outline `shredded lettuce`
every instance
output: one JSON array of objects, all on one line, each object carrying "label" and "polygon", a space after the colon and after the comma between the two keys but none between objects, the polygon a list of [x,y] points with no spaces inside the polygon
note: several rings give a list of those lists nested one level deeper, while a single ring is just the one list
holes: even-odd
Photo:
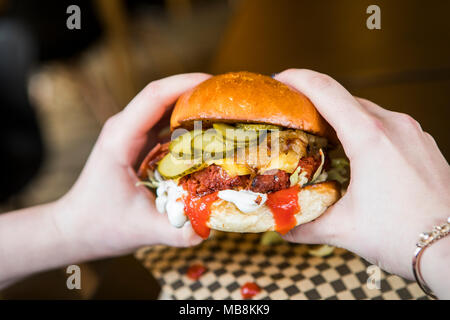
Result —
[{"label": "shredded lettuce", "polygon": [[325,158],[324,153],[322,149],[320,149],[319,152],[321,156],[321,163],[320,165],[314,174],[312,179],[311,182],[315,182],[320,175],[321,175],[323,169],[324,161],[325,163]]},{"label": "shredded lettuce", "polygon": [[274,231],[268,231],[263,234],[260,240],[260,244],[265,246],[277,244],[285,242],[284,241],[280,234]]},{"label": "shredded lettuce", "polygon": [[335,158],[337,159],[332,159],[331,164],[331,168],[328,172],[327,171],[329,180],[335,180],[342,184],[346,183],[349,179],[349,171],[350,165],[347,159],[343,158]]},{"label": "shredded lettuce", "polygon": [[308,182],[308,180],[306,177],[306,171],[301,172],[301,166],[298,166],[297,168],[292,174],[289,179],[290,179],[290,186],[293,186],[298,184],[301,186],[302,186]]},{"label": "shredded lettuce", "polygon": [[297,184],[298,184],[299,180],[299,173],[301,169],[301,168],[299,165],[294,172],[292,174],[289,179],[290,179],[290,185],[293,186]]},{"label": "shredded lettuce", "polygon": [[162,178],[157,170],[154,172],[150,171],[152,170],[147,170],[147,181],[138,181],[136,184],[136,186],[142,186],[140,185],[146,186],[152,189],[154,189],[158,188],[159,185],[162,180]]},{"label": "shredded lettuce", "polygon": [[328,177],[328,173],[324,171],[315,179],[314,183],[319,183],[327,181]]},{"label": "shredded lettuce", "polygon": [[327,146],[328,142],[326,138],[322,137],[315,136],[310,134],[306,134],[306,135],[308,139],[308,144],[313,148],[316,150],[319,149],[324,148]]},{"label": "shredded lettuce", "polygon": [[332,254],[335,248],[335,247],[330,246],[326,245],[323,245],[316,249],[312,249],[308,250],[308,253],[313,256],[318,257],[324,257],[329,255]]},{"label": "shredded lettuce", "polygon": [[149,181],[138,181],[136,184],[136,186],[144,186],[148,187],[152,189],[156,189],[158,186]]},{"label": "shredded lettuce", "polygon": [[331,163],[332,167],[349,167],[349,161],[345,158],[334,158],[336,159],[332,159]]}]

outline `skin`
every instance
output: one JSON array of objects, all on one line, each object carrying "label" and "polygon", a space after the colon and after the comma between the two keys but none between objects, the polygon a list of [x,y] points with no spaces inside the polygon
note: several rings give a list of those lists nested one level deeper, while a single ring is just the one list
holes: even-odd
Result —
[{"label": "skin", "polygon": [[[321,114],[335,129],[351,164],[351,180],[346,194],[319,219],[291,230],[284,238],[289,241],[303,243],[324,243],[345,248],[352,251],[387,271],[409,279],[414,279],[411,265],[415,245],[421,232],[431,231],[432,227],[446,222],[450,212],[450,168],[432,136],[422,130],[419,123],[408,115],[389,111],[367,100],[354,97],[343,87],[329,76],[308,70],[291,69],[276,75],[276,79],[287,84],[308,96]],[[450,266],[450,235],[427,247],[421,259],[421,266],[424,279],[439,298],[450,298],[450,279],[447,274]]]},{"label": "skin", "polygon": [[[302,92],[309,97],[323,116],[336,130],[351,164],[352,177],[347,193],[318,220],[295,228],[284,237],[289,241],[305,243],[325,243],[349,249],[387,271],[412,279],[411,261],[418,235],[445,221],[450,211],[450,195],[448,191],[450,169],[432,137],[421,129],[419,124],[409,116],[386,110],[367,100],[356,98],[330,77],[308,70],[288,70],[278,74],[275,78]],[[164,79],[150,84],[121,112],[108,120],[79,179],[69,193],[56,202],[0,215],[0,288],[33,273],[78,262],[130,252],[141,246],[160,243],[176,246],[197,245],[201,240],[188,225],[181,229],[172,228],[165,216],[156,211],[153,195],[143,187],[136,187],[137,177],[133,169],[140,151],[144,149],[148,141],[148,132],[181,94],[210,76],[203,74],[185,74]],[[446,237],[425,250],[421,265],[425,281],[440,298],[450,298],[450,281],[445,272],[450,265],[450,237]]]}]

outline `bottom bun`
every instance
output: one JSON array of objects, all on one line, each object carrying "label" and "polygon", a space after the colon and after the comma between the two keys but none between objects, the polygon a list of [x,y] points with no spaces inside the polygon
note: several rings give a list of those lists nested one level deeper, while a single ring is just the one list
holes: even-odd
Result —
[{"label": "bottom bun", "polygon": [[[230,232],[255,233],[270,231],[275,231],[275,222],[270,208],[265,204],[256,210],[250,213],[245,213],[239,210],[233,203],[219,199],[211,205],[211,213],[208,225],[211,229]],[[306,186],[301,188],[298,194],[298,201],[300,208],[300,212],[295,215],[297,221],[296,226],[309,222],[315,219],[325,212],[327,208],[336,202],[340,197],[340,191],[337,183],[332,181],[329,181]]]}]

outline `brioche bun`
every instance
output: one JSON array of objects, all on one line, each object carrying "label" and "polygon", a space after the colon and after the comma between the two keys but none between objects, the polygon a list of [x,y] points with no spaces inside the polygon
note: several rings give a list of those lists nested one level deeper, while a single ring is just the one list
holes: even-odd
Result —
[{"label": "brioche bun", "polygon": [[[211,207],[211,213],[209,221],[207,224],[211,229],[230,232],[252,233],[256,233],[268,231],[275,231],[275,223],[272,212],[267,205],[263,205],[258,209],[250,213],[245,213],[241,211],[232,203],[219,199],[214,202]],[[295,215],[297,221],[296,225],[304,224],[313,220],[320,216],[326,209],[337,201],[340,197],[340,191],[337,182],[329,181],[306,186],[300,189],[298,196],[298,201],[300,208],[300,212]]]},{"label": "brioche bun", "polygon": [[318,112],[309,99],[301,93],[270,77],[248,72],[233,72],[212,77],[182,95],[178,100],[172,113],[170,124],[172,130],[181,127],[192,130],[194,120],[201,120],[205,123],[218,122],[229,122],[264,123],[302,130],[316,135],[326,137],[332,142],[336,142],[336,136],[334,131]]}]

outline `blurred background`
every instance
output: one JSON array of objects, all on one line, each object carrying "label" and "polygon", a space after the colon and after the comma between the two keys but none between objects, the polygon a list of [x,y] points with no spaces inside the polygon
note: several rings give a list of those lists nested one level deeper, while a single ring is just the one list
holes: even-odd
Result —
[{"label": "blurred background", "polygon": [[[312,69],[331,75],[356,95],[370,99],[388,109],[409,113],[420,122],[423,128],[434,136],[447,159],[450,155],[450,139],[448,125],[450,105],[450,2],[438,0],[423,1],[337,0],[322,1],[288,0],[61,0],[0,0],[0,163],[2,168],[0,183],[0,213],[57,199],[67,191],[77,178],[106,119],[123,108],[133,96],[149,82],[172,74],[197,71],[216,73],[244,70],[259,72],[269,75],[291,67]],[[120,298],[155,299],[159,293],[159,286],[149,273],[131,256],[82,264],[85,287],[75,293],[65,288],[66,270],[57,270],[34,276],[0,292],[0,298],[81,298],[85,299]],[[373,3],[381,7],[381,30],[370,30],[366,27],[367,7]],[[74,3],[81,9],[81,29],[69,30],[65,24],[71,14],[65,11]]]}]

